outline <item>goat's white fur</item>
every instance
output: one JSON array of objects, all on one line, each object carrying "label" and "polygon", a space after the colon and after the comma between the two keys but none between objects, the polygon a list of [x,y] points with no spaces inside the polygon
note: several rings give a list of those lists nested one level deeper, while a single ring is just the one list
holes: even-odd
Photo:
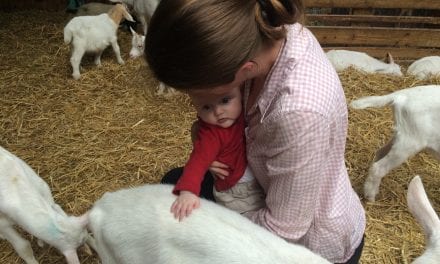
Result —
[{"label": "goat's white fur", "polygon": [[419,176],[417,174],[411,181],[408,187],[407,202],[409,210],[417,220],[420,225],[422,226],[425,236],[426,245],[424,253],[413,261],[412,264],[436,264],[440,263],[440,220],[430,202],[424,189],[423,184]]},{"label": "goat's white fur", "polygon": [[151,18],[159,3],[159,0],[109,0],[112,2],[121,2],[126,4],[131,7],[133,7],[133,10],[137,19],[141,22],[143,29],[143,34],[145,35],[147,34],[148,22]]},{"label": "goat's white fur", "polygon": [[64,29],[64,42],[67,44],[71,43],[73,49],[71,59],[70,59],[73,70],[73,79],[80,79],[80,72],[79,68],[82,57],[87,52],[95,53],[95,64],[99,66],[101,63],[101,56],[104,50],[110,45],[112,46],[119,64],[125,64],[120,54],[120,49],[117,40],[117,30],[119,25],[123,18],[135,22],[123,4],[117,4],[107,13],[95,16],[79,16],[71,19]]},{"label": "goat's white fur", "polygon": [[299,264],[330,263],[302,246],[289,243],[250,221],[239,214],[207,200],[202,199],[200,208],[195,211],[181,222],[175,219],[169,209],[176,197],[172,193],[172,185],[151,184],[104,194],[102,198],[95,203],[92,209],[88,212],[89,220],[89,226],[96,240],[97,250],[103,264],[200,264],[247,263],[270,264]]},{"label": "goat's white fur", "polygon": [[135,58],[142,56],[144,53],[145,40],[145,36],[140,34],[139,34],[130,27],[130,30],[132,34],[132,38],[131,43],[132,44],[131,49],[129,53],[130,58],[134,59]]},{"label": "goat's white fur", "polygon": [[377,59],[372,57],[365,53],[361,52],[346,50],[331,50],[326,53],[328,58],[336,70],[337,72],[342,71],[350,67],[354,67],[355,69],[363,71],[367,73],[376,73],[389,74],[393,75],[402,76],[402,73],[399,65],[395,63],[391,55],[388,52],[387,57],[388,63],[383,62]]},{"label": "goat's white fur", "polygon": [[428,56],[415,61],[408,67],[407,74],[415,76],[416,78],[421,80],[436,76],[440,74],[440,56]]},{"label": "goat's white fur", "polygon": [[67,216],[60,206],[55,203],[48,185],[25,162],[0,146],[0,237],[10,242],[20,257],[28,264],[39,264],[34,256],[30,243],[26,240],[14,229],[14,225],[18,225],[29,233],[56,248],[66,257],[67,263],[72,264],[79,264],[78,257],[76,251],[77,247],[83,244],[88,237],[86,228],[87,221],[87,217],[81,217]]},{"label": "goat's white fur", "polygon": [[380,181],[388,172],[402,164],[407,159],[424,149],[429,149],[438,160],[440,156],[440,85],[425,85],[400,90],[387,95],[379,96],[371,96],[358,99],[351,102],[351,107],[357,109],[361,109],[369,107],[381,107],[392,103],[394,115],[394,133],[393,137],[387,144],[377,151],[375,159],[369,170],[369,174],[364,185],[364,192],[367,200],[374,201],[379,189]]}]

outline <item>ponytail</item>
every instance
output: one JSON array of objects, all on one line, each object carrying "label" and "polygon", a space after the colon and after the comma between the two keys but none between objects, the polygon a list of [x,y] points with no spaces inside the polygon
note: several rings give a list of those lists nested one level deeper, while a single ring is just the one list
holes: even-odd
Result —
[{"label": "ponytail", "polygon": [[302,20],[304,12],[303,11],[303,4],[301,0],[256,0],[257,2],[255,13],[256,20],[259,25],[262,34],[264,38],[272,40],[277,40],[285,37],[286,32],[285,32],[284,24],[292,24]]}]

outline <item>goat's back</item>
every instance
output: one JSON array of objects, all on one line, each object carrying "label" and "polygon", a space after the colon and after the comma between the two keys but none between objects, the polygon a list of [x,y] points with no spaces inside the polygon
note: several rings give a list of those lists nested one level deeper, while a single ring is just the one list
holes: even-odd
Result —
[{"label": "goat's back", "polygon": [[36,202],[52,205],[54,202],[49,187],[45,181],[39,177],[31,167],[21,159],[0,146],[0,210],[13,218],[13,214],[16,213],[16,207],[34,206]]},{"label": "goat's back", "polygon": [[400,68],[400,66],[394,63],[386,63],[368,55],[367,53],[347,50],[331,50],[325,53],[327,57],[337,71],[341,71],[346,69],[350,67],[353,67],[359,70],[369,73],[378,73],[393,74],[401,76],[402,74]]},{"label": "goat's back", "polygon": [[90,227],[96,239],[99,254],[104,264],[108,263],[133,264],[157,263],[162,264],[181,263],[196,264],[208,263],[212,264],[229,263],[259,263],[264,264],[281,263],[328,263],[327,261],[303,247],[287,243],[287,242],[236,213],[211,202],[202,199],[201,207],[193,211],[191,215],[181,222],[177,221],[169,210],[176,196],[172,195],[172,186],[152,184],[105,194],[101,199],[96,202],[90,213]]},{"label": "goat's back", "polygon": [[108,46],[112,40],[116,38],[116,33],[118,25],[115,24],[113,20],[111,20],[107,13],[95,16],[81,16],[72,18],[64,28],[65,42],[68,43],[66,36],[72,36],[70,39],[73,37],[73,44],[81,45],[85,47],[87,51],[95,51],[103,48]]},{"label": "goat's back", "polygon": [[415,61],[408,67],[407,73],[415,76],[419,79],[424,79],[430,77],[434,75],[440,74],[440,56],[428,56]]}]

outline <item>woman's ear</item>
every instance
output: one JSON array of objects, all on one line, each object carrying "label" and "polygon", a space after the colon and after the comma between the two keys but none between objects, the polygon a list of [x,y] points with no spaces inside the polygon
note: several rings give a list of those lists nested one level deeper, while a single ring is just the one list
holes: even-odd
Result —
[{"label": "woman's ear", "polygon": [[258,64],[252,61],[248,61],[241,66],[237,73],[236,80],[238,76],[240,80],[241,79],[245,79],[244,80],[248,79],[253,78],[257,75],[258,71]]}]

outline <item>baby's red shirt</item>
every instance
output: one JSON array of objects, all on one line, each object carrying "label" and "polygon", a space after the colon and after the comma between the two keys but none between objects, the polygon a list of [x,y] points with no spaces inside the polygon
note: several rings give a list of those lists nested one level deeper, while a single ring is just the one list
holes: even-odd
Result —
[{"label": "baby's red shirt", "polygon": [[178,194],[181,190],[189,191],[197,195],[200,194],[201,183],[205,175],[213,161],[218,161],[229,166],[229,175],[223,179],[215,179],[214,185],[217,191],[220,191],[228,189],[236,184],[244,173],[247,165],[244,130],[245,126],[243,112],[235,123],[231,126],[227,128],[223,128],[218,126],[209,124],[199,119],[199,127],[197,137],[193,145],[193,150],[185,166],[182,174],[173,191],[174,194]]}]

